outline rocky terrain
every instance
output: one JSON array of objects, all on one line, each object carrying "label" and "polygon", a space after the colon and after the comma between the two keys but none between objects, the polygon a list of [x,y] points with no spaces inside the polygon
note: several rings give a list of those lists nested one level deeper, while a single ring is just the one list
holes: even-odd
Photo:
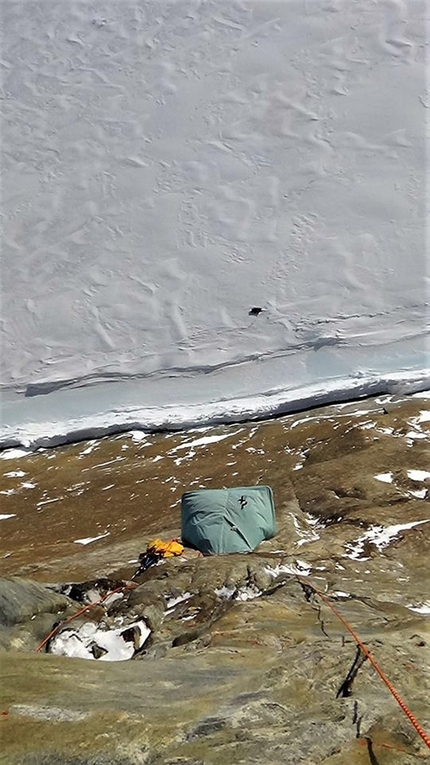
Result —
[{"label": "rocky terrain", "polygon": [[[425,731],[430,729],[428,703],[430,597],[428,591],[430,424],[428,397],[386,397],[322,408],[274,420],[176,433],[147,434],[138,432],[31,453],[12,451],[2,453],[0,566],[1,764],[14,765],[209,765],[244,764],[407,765],[429,758],[427,747],[342,623],[312,588],[322,592],[359,635]],[[249,555],[203,557],[186,548],[181,556],[166,560],[134,578],[139,556],[153,537],[180,537],[180,496],[186,489],[270,484],[275,494],[278,534]],[[40,643],[60,621],[60,628],[39,651]],[[85,608],[81,615],[66,623],[66,618]]]}]

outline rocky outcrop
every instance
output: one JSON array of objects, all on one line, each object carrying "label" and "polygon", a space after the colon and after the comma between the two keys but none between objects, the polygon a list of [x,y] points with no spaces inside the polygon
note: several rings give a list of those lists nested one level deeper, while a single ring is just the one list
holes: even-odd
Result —
[{"label": "rocky outcrop", "polygon": [[[367,661],[360,666],[354,680],[344,687],[356,657],[356,647],[332,614],[313,598],[309,599],[301,584],[291,575],[274,591],[246,601],[231,599],[217,612],[213,606],[198,623],[196,609],[205,605],[205,597],[199,593],[178,604],[166,618],[151,647],[135,661],[110,664],[51,656],[9,655],[11,677],[20,678],[20,693],[9,687],[9,716],[2,721],[9,763],[52,763],[56,762],[105,763],[203,763],[249,762],[361,763],[370,743],[375,753],[382,744],[383,762],[409,763],[411,755],[422,752],[416,734]],[[355,625],[393,682],[414,699],[414,713],[426,718],[425,684],[417,671],[422,666],[428,637],[424,617],[413,613],[406,618],[402,607],[387,609],[375,599],[369,604],[352,593],[348,598],[330,593],[345,618]],[[27,729],[38,734],[25,744],[30,751],[26,756],[23,736],[14,739],[14,733]],[[134,608],[146,602],[140,587],[138,602],[134,599]],[[236,583],[240,589],[244,581],[242,575]]]},{"label": "rocky outcrop", "polygon": [[[51,477],[55,474],[57,496],[71,496],[68,516],[64,499],[52,503],[50,517],[25,509],[34,539],[45,528],[47,546],[23,549],[18,522],[4,561],[4,573],[15,574],[13,592],[26,592],[23,603],[2,629],[4,650],[0,656],[3,671],[0,762],[9,765],[221,765],[232,763],[251,765],[345,765],[411,765],[426,755],[426,746],[368,660],[364,660],[344,625],[307,584],[322,592],[356,631],[425,730],[430,728],[428,709],[429,624],[428,579],[428,423],[422,399],[385,399],[302,414],[268,423],[214,430],[225,438],[199,450],[186,445],[203,437],[195,434],[153,436],[134,445],[124,437],[95,442],[89,454],[87,444],[56,450],[50,464],[58,469],[48,472],[45,453],[28,458],[29,477],[54,499]],[[252,554],[204,558],[191,551],[153,567],[133,580],[138,556],[153,535],[178,536],[178,493],[192,485],[244,485],[261,481],[275,489],[279,534]],[[86,660],[33,651],[53,624],[123,583],[124,592],[93,607],[67,626],[90,623],[107,631],[122,631],[132,647],[132,661],[108,661],[105,652]],[[105,538],[78,547],[73,539],[98,537],[92,523],[102,501]],[[89,473],[95,481],[76,501],[68,490]],[[144,623],[150,634],[141,646],[129,626]],[[126,496],[141,491],[139,510]],[[62,538],[58,539],[57,512],[61,502]],[[19,516],[18,492],[9,508]],[[30,571],[40,582],[22,582]],[[34,630],[40,618],[51,622]],[[29,592],[38,596],[28,604]]]},{"label": "rocky outcrop", "polygon": [[74,604],[69,598],[46,587],[37,582],[16,577],[0,578],[0,647],[18,650],[31,650],[33,646],[43,639],[47,633],[62,616],[71,613],[70,608]]},{"label": "rocky outcrop", "polygon": [[0,580],[0,626],[10,627],[44,613],[58,613],[65,610],[70,604],[70,599],[34,581],[22,579],[15,577],[4,578]]}]

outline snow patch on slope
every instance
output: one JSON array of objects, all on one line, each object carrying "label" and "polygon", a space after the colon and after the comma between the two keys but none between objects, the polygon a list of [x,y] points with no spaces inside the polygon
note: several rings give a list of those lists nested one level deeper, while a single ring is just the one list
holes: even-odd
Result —
[{"label": "snow patch on slope", "polygon": [[366,533],[353,542],[347,545],[345,557],[353,559],[366,560],[369,558],[363,558],[364,549],[365,543],[371,543],[380,552],[392,542],[399,534],[402,531],[408,530],[425,523],[430,522],[430,519],[423,519],[425,520],[416,521],[404,524],[391,525],[386,527],[382,526],[372,525]]}]

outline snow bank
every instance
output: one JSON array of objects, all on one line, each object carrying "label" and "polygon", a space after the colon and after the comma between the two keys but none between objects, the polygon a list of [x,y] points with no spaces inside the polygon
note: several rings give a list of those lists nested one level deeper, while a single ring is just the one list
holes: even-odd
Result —
[{"label": "snow bank", "polygon": [[[33,449],[104,436],[136,429],[151,431],[158,430],[180,430],[205,425],[261,419],[336,401],[350,400],[383,392],[409,392],[430,382],[424,371],[408,374],[400,373],[378,378],[359,378],[359,382],[353,378],[329,380],[324,383],[237,399],[229,399],[203,404],[192,404],[184,403],[173,405],[128,408],[113,410],[66,419],[33,420],[21,424],[3,425],[0,429],[0,444],[5,450],[0,455],[3,459],[27,454]],[[26,450],[22,452],[16,449],[17,444],[25,446]]]}]

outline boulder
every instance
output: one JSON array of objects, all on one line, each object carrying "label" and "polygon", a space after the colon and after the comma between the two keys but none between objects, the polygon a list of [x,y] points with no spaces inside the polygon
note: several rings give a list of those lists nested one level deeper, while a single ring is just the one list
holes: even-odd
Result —
[{"label": "boulder", "polygon": [[56,614],[65,611],[72,602],[69,598],[50,589],[46,586],[34,581],[13,576],[0,579],[0,627],[10,627],[16,624],[24,622],[39,614],[49,613]]}]

